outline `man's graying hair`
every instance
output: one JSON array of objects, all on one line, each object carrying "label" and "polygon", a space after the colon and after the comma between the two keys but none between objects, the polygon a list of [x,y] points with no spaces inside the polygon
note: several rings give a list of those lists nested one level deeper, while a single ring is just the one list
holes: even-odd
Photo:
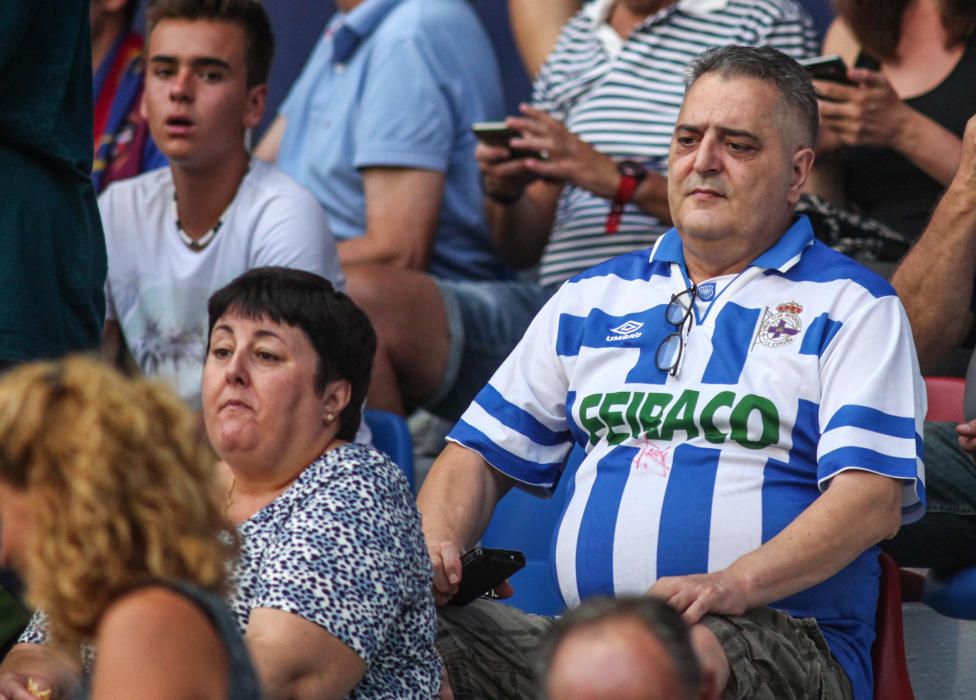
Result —
[{"label": "man's graying hair", "polygon": [[686,73],[686,85],[688,89],[703,75],[715,73],[724,78],[751,78],[775,84],[785,104],[804,124],[802,145],[811,148],[815,145],[819,126],[819,113],[817,97],[809,75],[794,59],[775,49],[768,47],[752,47],[732,45],[708,49],[693,60]]},{"label": "man's graying hair", "polygon": [[577,632],[598,626],[628,621],[637,622],[655,639],[661,643],[673,664],[682,688],[681,700],[694,700],[700,691],[703,680],[701,667],[691,644],[689,627],[677,611],[660,598],[645,596],[596,597],[590,598],[555,621],[545,635],[535,658],[540,697],[548,697],[548,675],[557,650],[568,637]]}]

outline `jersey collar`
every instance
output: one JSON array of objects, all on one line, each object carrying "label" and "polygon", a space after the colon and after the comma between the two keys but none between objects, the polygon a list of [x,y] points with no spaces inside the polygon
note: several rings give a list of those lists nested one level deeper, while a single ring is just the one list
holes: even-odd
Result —
[{"label": "jersey collar", "polygon": [[347,13],[338,13],[330,24],[333,35],[332,40],[333,47],[332,58],[333,63],[343,63],[347,62],[361,42],[375,30],[394,7],[398,5],[403,0],[366,0]]},{"label": "jersey collar", "polygon": [[[753,260],[749,265],[765,269],[774,269],[782,273],[787,271],[798,262],[803,253],[814,241],[813,229],[807,216],[798,215],[791,226],[776,243]],[[672,228],[658,239],[651,251],[650,262],[676,263],[685,271],[682,241],[676,229]]]}]

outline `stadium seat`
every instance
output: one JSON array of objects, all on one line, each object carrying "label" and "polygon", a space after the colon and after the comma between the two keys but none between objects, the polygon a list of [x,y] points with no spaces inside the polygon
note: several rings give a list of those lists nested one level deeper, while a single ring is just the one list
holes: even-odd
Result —
[{"label": "stadium seat", "polygon": [[553,495],[545,500],[513,488],[498,504],[481,541],[482,546],[487,547],[521,550],[526,558],[526,566],[509,580],[515,593],[506,603],[530,613],[556,616],[565,609],[565,603],[554,579],[550,555],[554,531],[565,506],[567,489],[585,453],[580,447],[574,447],[569,456],[561,478]]},{"label": "stadium seat", "polygon": [[411,436],[407,425],[404,419],[396,414],[375,409],[365,409],[363,418],[372,432],[373,444],[376,448],[388,455],[392,461],[398,465],[404,473],[412,491],[415,490],[413,447]]},{"label": "stadium seat", "polygon": [[874,699],[879,700],[915,700],[908,672],[904,641],[902,617],[902,601],[899,568],[889,555],[882,553],[880,557],[881,570],[880,589],[876,619],[876,637],[872,650],[872,658],[874,670]]},{"label": "stadium seat", "polygon": [[928,410],[926,416],[926,421],[947,421],[959,423],[963,421],[963,400],[965,385],[965,380],[960,377],[924,377],[928,398]]}]

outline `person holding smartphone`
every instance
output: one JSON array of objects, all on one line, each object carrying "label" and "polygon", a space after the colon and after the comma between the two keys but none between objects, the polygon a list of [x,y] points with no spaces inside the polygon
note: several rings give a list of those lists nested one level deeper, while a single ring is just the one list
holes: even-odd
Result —
[{"label": "person holding smartphone", "polygon": [[838,17],[827,32],[822,53],[840,55],[851,68],[847,76],[853,85],[821,80],[814,83],[820,98],[822,125],[818,161],[810,191],[886,224],[914,240],[921,234],[941,193],[950,181],[959,161],[962,135],[967,119],[976,112],[976,92],[971,89],[976,76],[976,4],[946,0],[836,0]]}]

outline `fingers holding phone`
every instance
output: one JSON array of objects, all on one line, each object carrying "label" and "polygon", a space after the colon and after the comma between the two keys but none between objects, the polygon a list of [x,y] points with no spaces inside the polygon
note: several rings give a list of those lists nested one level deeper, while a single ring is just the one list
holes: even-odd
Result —
[{"label": "fingers holding phone", "polygon": [[435,545],[430,545],[429,549],[433,571],[433,592],[435,603],[439,608],[453,598],[458,591],[463,575],[461,560],[461,550],[455,542],[446,541]]},{"label": "fingers holding phone", "polygon": [[520,198],[527,185],[538,177],[526,167],[526,158],[537,154],[515,148],[511,143],[520,134],[502,122],[481,122],[473,124],[472,129],[478,140],[475,152],[475,157],[482,175],[486,195],[500,204],[512,204]]}]

